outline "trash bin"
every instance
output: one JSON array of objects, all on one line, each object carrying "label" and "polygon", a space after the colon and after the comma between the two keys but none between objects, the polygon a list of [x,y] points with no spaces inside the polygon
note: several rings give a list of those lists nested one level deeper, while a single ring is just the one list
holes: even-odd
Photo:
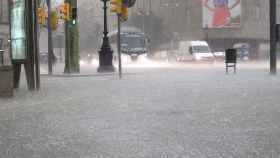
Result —
[{"label": "trash bin", "polygon": [[228,73],[228,69],[229,67],[233,67],[234,69],[234,73],[236,73],[236,69],[237,57],[237,50],[235,49],[228,49],[224,52],[226,53],[225,56],[226,72],[227,75]]},{"label": "trash bin", "polygon": [[3,66],[4,64],[4,50],[0,50],[0,66]]}]

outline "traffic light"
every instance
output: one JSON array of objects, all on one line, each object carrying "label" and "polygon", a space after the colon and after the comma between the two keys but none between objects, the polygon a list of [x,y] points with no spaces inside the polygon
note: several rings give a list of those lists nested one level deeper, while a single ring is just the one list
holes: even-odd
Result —
[{"label": "traffic light", "polygon": [[69,3],[64,3],[60,5],[59,10],[62,15],[61,18],[66,21],[70,21],[71,17],[71,11],[72,11],[71,7]]},{"label": "traffic light", "polygon": [[37,11],[38,23],[43,26],[47,25],[46,24],[46,13],[44,8],[42,7],[38,7]]},{"label": "traffic light", "polygon": [[126,21],[128,18],[128,12],[129,2],[131,1],[127,0],[110,0],[110,8],[111,12],[117,13],[120,17],[122,22],[123,21]]},{"label": "traffic light", "polygon": [[135,5],[136,1],[137,0],[122,0],[123,4],[124,4],[129,8],[133,7]]},{"label": "traffic light", "polygon": [[128,19],[128,7],[124,5],[122,5],[122,9],[120,17],[121,17],[121,21],[127,21]]},{"label": "traffic light", "polygon": [[122,0],[110,0],[110,11],[118,14],[121,14],[122,10]]},{"label": "traffic light", "polygon": [[71,20],[72,18],[72,24],[75,25],[76,24],[77,16],[77,8],[72,8],[72,15]]},{"label": "traffic light", "polygon": [[122,0],[122,5],[128,7],[129,9],[129,6],[130,0]]}]

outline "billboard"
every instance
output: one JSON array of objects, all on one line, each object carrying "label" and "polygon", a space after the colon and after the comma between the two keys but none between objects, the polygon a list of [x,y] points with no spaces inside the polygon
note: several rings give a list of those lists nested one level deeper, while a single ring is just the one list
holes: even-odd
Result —
[{"label": "billboard", "polygon": [[236,27],[240,27],[241,25],[241,0],[202,0],[203,10],[203,28],[219,28]]},{"label": "billboard", "polygon": [[11,0],[10,6],[11,8],[10,14],[11,18],[11,43],[12,59],[15,60],[22,60],[26,59],[26,41],[25,22],[25,0]]}]

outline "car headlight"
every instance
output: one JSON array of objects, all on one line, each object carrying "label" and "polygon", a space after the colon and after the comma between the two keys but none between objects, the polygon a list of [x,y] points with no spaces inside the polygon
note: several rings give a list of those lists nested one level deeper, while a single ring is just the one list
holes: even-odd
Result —
[{"label": "car headlight", "polygon": [[86,62],[82,60],[80,60],[79,63],[81,65],[85,65]]},{"label": "car headlight", "polygon": [[92,65],[98,65],[99,61],[96,59],[92,59],[91,62]]},{"label": "car headlight", "polygon": [[217,56],[223,56],[226,55],[222,52],[215,52],[214,55]]},{"label": "car headlight", "polygon": [[201,60],[203,58],[201,56],[197,55],[195,56],[195,60]]}]

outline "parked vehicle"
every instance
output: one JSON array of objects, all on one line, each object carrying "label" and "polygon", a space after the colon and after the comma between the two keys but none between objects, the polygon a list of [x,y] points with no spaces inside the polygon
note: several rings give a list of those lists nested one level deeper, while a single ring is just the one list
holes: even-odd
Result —
[{"label": "parked vehicle", "polygon": [[84,54],[80,54],[80,64],[82,65],[87,64],[91,64],[95,58],[98,58],[94,56],[96,55],[92,53],[82,53]]},{"label": "parked vehicle", "polygon": [[207,42],[205,41],[180,41],[179,44],[177,56],[177,61],[214,61],[214,56]]},{"label": "parked vehicle", "polygon": [[215,58],[215,59],[220,60],[224,60],[225,58],[225,51],[216,51],[214,52],[213,53],[213,54]]},{"label": "parked vehicle", "polygon": [[250,49],[250,45],[247,43],[237,43],[233,45],[233,48],[237,50],[237,59],[239,59],[243,61],[248,61],[249,59]]}]

